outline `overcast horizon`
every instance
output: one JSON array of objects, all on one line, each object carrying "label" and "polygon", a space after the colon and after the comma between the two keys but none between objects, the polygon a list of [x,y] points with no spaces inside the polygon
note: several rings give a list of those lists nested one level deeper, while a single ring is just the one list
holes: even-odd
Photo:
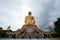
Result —
[{"label": "overcast horizon", "polygon": [[24,26],[24,22],[25,16],[27,16],[29,11],[31,11],[33,16],[35,17],[36,25],[41,29],[45,30],[46,31],[51,31],[48,29],[48,25],[49,26],[53,27],[51,28],[54,29],[54,24],[53,23],[58,19],[56,18],[60,18],[60,0],[0,0],[0,27],[2,27],[5,31],[7,29],[10,24],[11,26],[11,28],[10,29],[14,31],[21,28],[22,26],[23,24]]}]

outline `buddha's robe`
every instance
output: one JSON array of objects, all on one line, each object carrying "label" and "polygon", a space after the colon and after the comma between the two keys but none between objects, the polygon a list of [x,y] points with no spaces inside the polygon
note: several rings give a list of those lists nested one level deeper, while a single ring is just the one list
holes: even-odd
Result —
[{"label": "buddha's robe", "polygon": [[35,20],[34,16],[26,16],[25,19],[25,25],[35,25]]}]

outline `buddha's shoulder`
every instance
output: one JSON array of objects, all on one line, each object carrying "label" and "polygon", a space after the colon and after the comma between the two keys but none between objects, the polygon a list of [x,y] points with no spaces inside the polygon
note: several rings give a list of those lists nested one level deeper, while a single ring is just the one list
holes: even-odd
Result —
[{"label": "buddha's shoulder", "polygon": [[27,15],[26,17],[28,17]]},{"label": "buddha's shoulder", "polygon": [[34,16],[30,16],[33,18],[34,18]]},{"label": "buddha's shoulder", "polygon": [[33,17],[34,19],[34,16],[26,16],[26,18],[29,17]]},{"label": "buddha's shoulder", "polygon": [[32,17],[34,17],[33,15]]}]

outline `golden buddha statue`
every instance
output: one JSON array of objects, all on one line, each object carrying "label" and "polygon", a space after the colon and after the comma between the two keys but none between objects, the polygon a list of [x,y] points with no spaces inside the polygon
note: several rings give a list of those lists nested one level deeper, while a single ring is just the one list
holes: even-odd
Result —
[{"label": "golden buddha statue", "polygon": [[34,15],[33,17],[31,11],[29,11],[28,14],[29,15],[25,17],[25,23],[22,28],[22,30],[24,30],[28,28],[33,28],[33,29],[38,31],[39,30],[36,24],[35,25],[35,20]]},{"label": "golden buddha statue", "polygon": [[35,29],[37,29],[38,28],[35,23],[35,19],[33,15],[32,17],[32,14],[30,10],[28,13],[28,16],[25,17],[25,23],[22,28],[24,28],[22,30],[26,28],[31,27]]},{"label": "golden buddha statue", "polygon": [[28,14],[29,15],[25,17],[25,25],[35,25],[35,20],[34,15],[33,17],[31,11],[29,11]]}]

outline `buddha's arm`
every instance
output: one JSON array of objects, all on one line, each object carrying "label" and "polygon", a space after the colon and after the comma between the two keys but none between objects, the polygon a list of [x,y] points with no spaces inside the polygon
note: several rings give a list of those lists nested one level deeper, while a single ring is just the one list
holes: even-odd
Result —
[{"label": "buddha's arm", "polygon": [[35,25],[35,18],[33,16],[33,22]]},{"label": "buddha's arm", "polygon": [[25,24],[26,22],[26,16],[25,18]]}]

